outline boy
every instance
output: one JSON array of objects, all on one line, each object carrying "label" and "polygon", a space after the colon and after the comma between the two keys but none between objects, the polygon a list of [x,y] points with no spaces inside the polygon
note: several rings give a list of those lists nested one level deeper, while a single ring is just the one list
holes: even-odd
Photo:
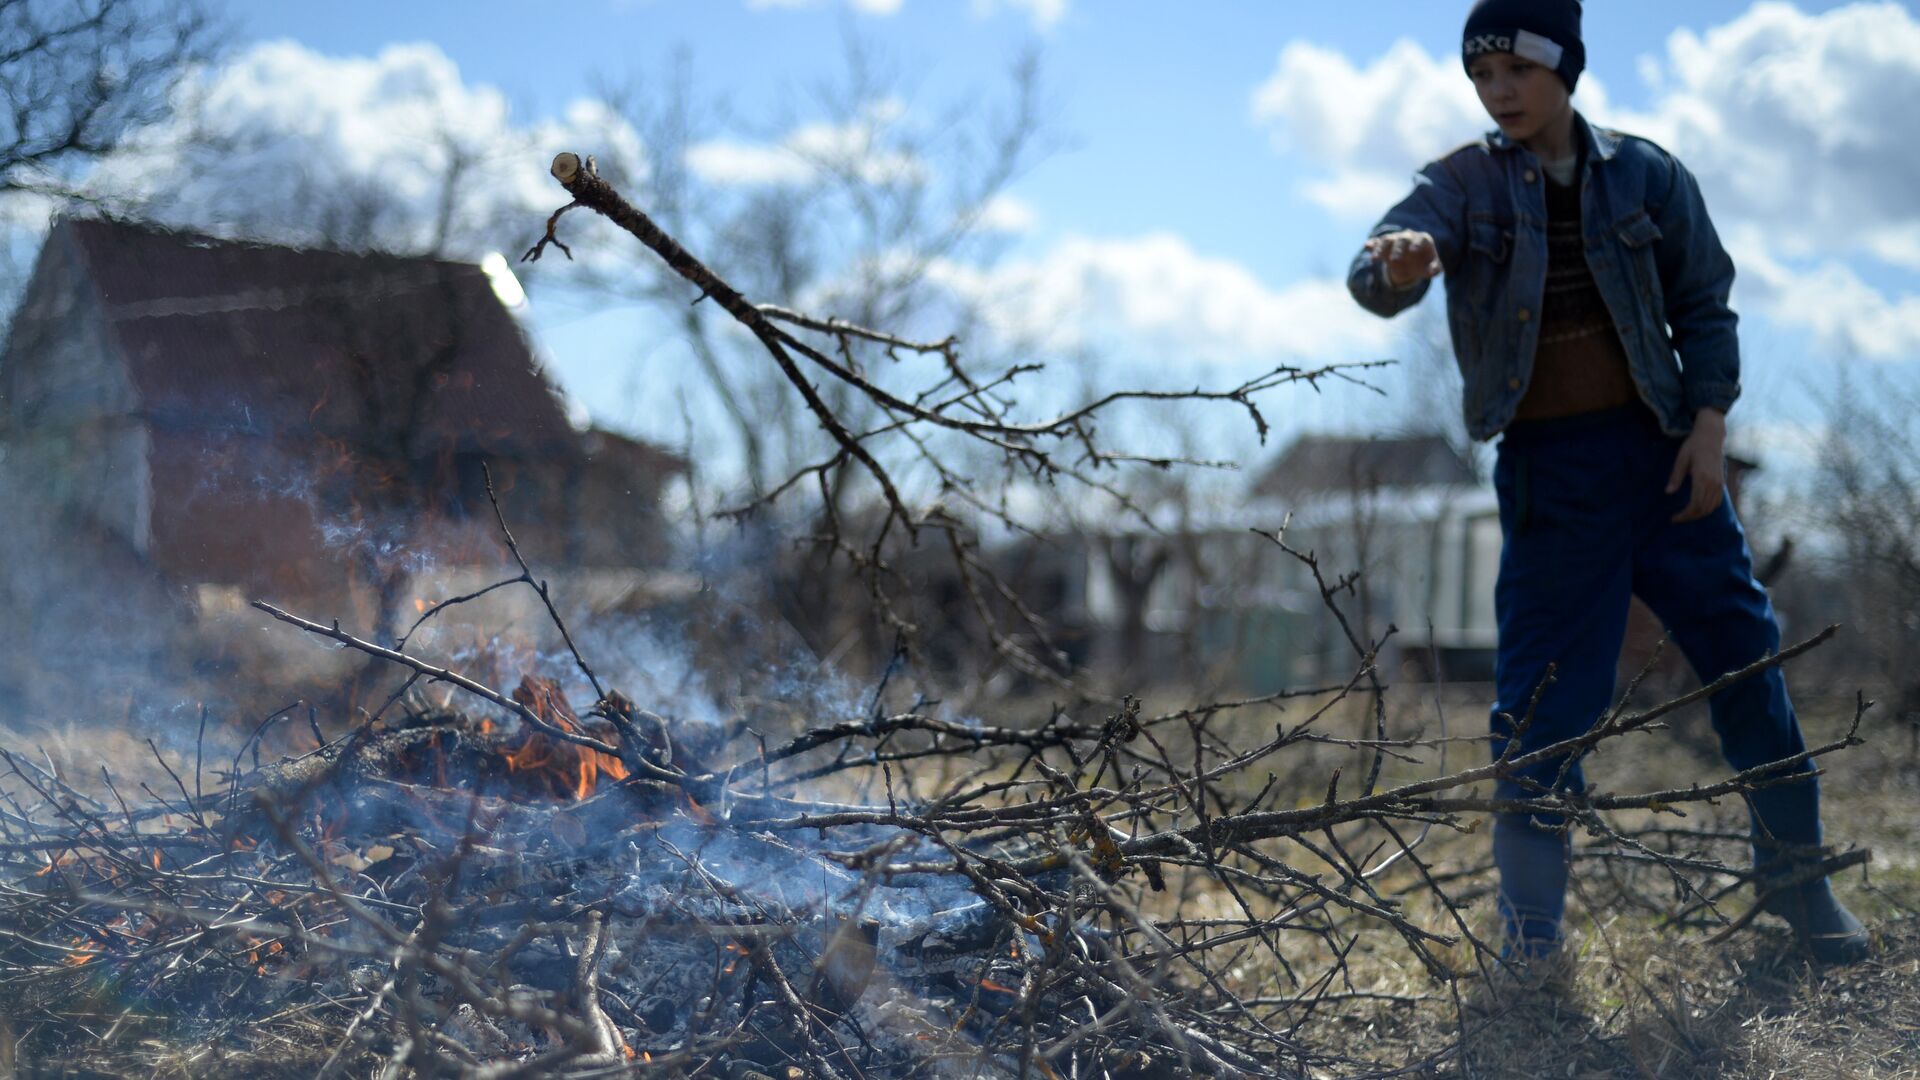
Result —
[{"label": "boy", "polygon": [[[1386,214],[1351,267],[1349,291],[1369,310],[1386,318],[1419,302],[1433,277],[1445,272],[1450,332],[1465,384],[1465,419],[1474,439],[1500,435],[1495,472],[1504,542],[1495,598],[1498,624],[1494,753],[1500,753],[1553,665],[1530,722],[1517,735],[1521,754],[1586,732],[1610,706],[1630,595],[1646,600],[1704,682],[1778,650],[1780,634],[1723,484],[1724,415],[1739,394],[1736,317],[1727,304],[1734,272],[1688,170],[1647,140],[1590,126],[1569,101],[1584,63],[1579,0],[1479,0],[1465,22],[1462,60],[1497,131],[1422,168],[1412,194]],[[1551,956],[1560,945],[1569,838],[1557,815],[1497,814],[1492,835],[1507,958],[1524,962]],[[1727,761],[1742,770],[1789,757],[1805,749],[1781,671],[1776,667],[1713,696],[1711,717]],[[1748,799],[1760,880],[1785,878],[1821,842],[1818,785],[1804,762],[1787,782],[1755,793]],[[1820,961],[1851,962],[1868,954],[1867,934],[1821,879],[1774,893],[1768,904]],[[1548,762],[1497,784],[1497,798],[1513,800],[1584,787],[1579,762]]]}]

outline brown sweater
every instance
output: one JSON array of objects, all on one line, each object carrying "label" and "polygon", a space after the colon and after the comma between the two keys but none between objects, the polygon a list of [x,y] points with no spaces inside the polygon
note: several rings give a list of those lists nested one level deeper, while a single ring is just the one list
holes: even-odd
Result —
[{"label": "brown sweater", "polygon": [[1532,420],[1551,419],[1616,407],[1637,400],[1624,347],[1585,258],[1579,188],[1560,184],[1546,178],[1548,266],[1540,317],[1540,335],[1529,386],[1518,407],[1515,419]]}]

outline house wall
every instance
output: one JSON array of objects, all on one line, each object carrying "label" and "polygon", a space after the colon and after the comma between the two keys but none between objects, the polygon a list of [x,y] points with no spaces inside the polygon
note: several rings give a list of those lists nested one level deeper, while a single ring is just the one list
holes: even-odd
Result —
[{"label": "house wall", "polygon": [[[1462,485],[1408,492],[1378,491],[1353,497],[1329,496],[1302,505],[1284,535],[1288,547],[1313,555],[1328,586],[1357,570],[1362,574],[1334,597],[1355,633],[1370,641],[1385,639],[1382,669],[1430,671],[1436,649],[1442,666],[1477,680],[1494,643],[1493,582],[1498,563],[1499,529],[1491,492]],[[1234,680],[1248,692],[1259,693],[1351,676],[1358,658],[1336,620],[1327,611],[1308,566],[1236,523],[1231,526],[1162,537],[1179,552],[1149,588],[1145,627],[1160,639],[1152,651],[1159,677],[1173,677],[1200,664]],[[1087,580],[1089,613],[1105,638],[1115,637],[1125,612],[1096,550]]]},{"label": "house wall", "polygon": [[[443,571],[473,569],[517,573],[502,539],[477,462],[448,455],[413,463],[381,462],[340,442],[249,432],[158,432],[153,439],[155,564],[178,581],[238,586],[260,596],[339,601],[347,590],[369,586],[371,576],[389,571],[424,579]],[[488,457],[487,462],[504,516],[525,556],[540,570],[556,570],[567,563],[571,532],[565,463]]]},{"label": "house wall", "polygon": [[262,597],[315,596],[345,583],[344,562],[329,548],[315,502],[322,475],[312,447],[258,434],[193,431],[159,431],[152,438],[153,511],[154,559],[157,568],[172,580],[195,585],[204,583],[240,586]]},{"label": "house wall", "polygon": [[151,494],[147,464],[149,438],[146,425],[136,416],[136,402],[123,365],[108,336],[95,292],[81,273],[75,246],[56,232],[13,321],[7,351],[0,368],[0,483],[22,496],[103,527],[142,552],[149,546],[148,512]]},{"label": "house wall", "polygon": [[[523,554],[537,569],[553,570],[570,563],[577,542],[572,518],[576,468],[562,456],[533,461],[526,457],[491,454],[484,458],[502,514]],[[421,480],[419,533],[434,559],[462,566],[512,566],[479,467],[481,458],[442,457],[433,462]]]},{"label": "house wall", "polygon": [[569,561],[579,566],[650,568],[662,566],[670,552],[659,508],[660,489],[667,477],[655,475],[626,476],[612,468],[596,464],[578,471],[568,501],[568,517],[573,524]]}]

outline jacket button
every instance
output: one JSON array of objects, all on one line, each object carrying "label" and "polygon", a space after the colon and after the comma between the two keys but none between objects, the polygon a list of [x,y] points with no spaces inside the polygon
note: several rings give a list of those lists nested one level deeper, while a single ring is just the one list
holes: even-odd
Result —
[{"label": "jacket button", "polygon": [[1521,382],[1517,377],[1510,377],[1508,381],[1509,388],[1515,390],[1519,389]]},{"label": "jacket button", "polygon": [[1523,175],[1523,179],[1530,184],[1536,181],[1537,175],[1533,169],[1527,169]]},{"label": "jacket button", "polygon": [[1517,311],[1517,319],[1522,322],[1526,322],[1530,320],[1531,316],[1530,310],[1526,308],[1522,308]]}]

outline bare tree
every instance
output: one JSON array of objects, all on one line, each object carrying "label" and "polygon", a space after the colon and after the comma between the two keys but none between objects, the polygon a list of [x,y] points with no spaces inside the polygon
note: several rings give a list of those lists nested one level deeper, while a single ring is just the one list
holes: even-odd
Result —
[{"label": "bare tree", "polygon": [[1085,495],[1105,497],[1151,526],[1151,519],[1114,481],[1127,470],[1205,463],[1114,448],[1101,436],[1106,425],[1129,403],[1227,403],[1242,409],[1263,437],[1270,427],[1256,399],[1282,384],[1351,378],[1364,364],[1309,369],[1283,365],[1220,390],[1107,389],[1088,399],[1033,418],[1013,395],[1014,383],[1042,368],[1035,362],[1012,362],[999,369],[964,363],[956,336],[921,342],[833,316],[806,315],[778,304],[757,303],[693,255],[598,172],[593,159],[562,152],[551,169],[574,200],[553,213],[544,236],[524,257],[536,260],[550,245],[572,255],[555,230],[566,212],[589,208],[634,237],[749,336],[827,443],[816,458],[732,512],[740,517],[813,492],[815,546],[852,569],[865,592],[862,607],[903,642],[919,636],[910,599],[916,588],[901,561],[925,539],[950,553],[949,569],[998,665],[1062,687],[1073,685],[1070,660],[1052,639],[1046,616],[1028,606],[982,552],[983,529],[998,528],[1029,536],[1037,533],[1029,493],[1047,505]]},{"label": "bare tree", "polygon": [[[24,195],[49,200],[57,207],[91,196],[84,183],[91,166],[117,149],[131,132],[168,114],[174,89],[193,66],[212,56],[219,36],[198,0],[156,4],[145,0],[0,0],[0,206]],[[25,278],[19,234],[10,226],[0,233],[0,336],[11,320],[13,292]]]},{"label": "bare tree", "polygon": [[198,3],[148,3],[141,0],[0,0],[0,161],[0,194],[21,190],[68,197],[76,193],[75,181],[87,163],[113,151],[130,130],[159,119],[170,107],[169,93],[189,68],[210,56],[216,38],[204,10]]},{"label": "bare tree", "polygon": [[[662,227],[702,250],[748,293],[829,312],[858,325],[910,328],[953,299],[927,279],[938,260],[964,258],[981,265],[1004,239],[982,226],[983,214],[1052,147],[1037,54],[1023,54],[1007,73],[1002,101],[996,103],[984,88],[942,108],[908,106],[910,82],[857,38],[848,38],[839,74],[803,95],[805,115],[788,111],[756,124],[741,124],[725,102],[705,97],[684,54],[658,78],[607,84],[601,93],[608,106],[638,132],[646,161],[600,160],[600,172],[617,182],[629,177]],[[689,304],[699,292],[647,262],[632,259],[588,273],[595,287],[659,314],[683,339],[741,451],[741,487],[756,499],[824,445],[785,385],[762,365],[741,359],[743,343],[725,334],[726,318],[710,305]],[[724,178],[697,167],[702,152],[735,127],[751,131],[770,173],[760,178]],[[863,409],[858,395],[832,385],[822,390],[841,411]],[[940,311],[942,326],[967,337],[966,312]],[[846,420],[857,426],[866,414],[854,412]]]},{"label": "bare tree", "polygon": [[[713,267],[748,294],[791,308],[826,312],[854,326],[886,326],[904,335],[937,324],[940,349],[921,353],[890,342],[841,343],[834,349],[849,371],[878,382],[932,359],[951,391],[966,391],[965,365],[994,363],[973,313],[933,277],[944,260],[987,266],[1008,239],[987,221],[997,199],[1054,146],[1037,53],[1018,57],[997,86],[982,86],[946,104],[916,100],[911,78],[857,38],[849,37],[835,76],[795,95],[796,107],[759,120],[742,120],[724,101],[705,95],[684,55],[654,77],[605,86],[601,96],[637,134],[646,160],[600,159],[600,173],[631,188],[666,231],[709,255]],[[720,521],[760,519],[783,535],[815,538],[781,555],[786,566],[770,599],[823,655],[860,641],[859,658],[882,664],[914,620],[907,595],[945,593],[969,606],[965,582],[933,567],[948,552],[907,552],[897,571],[917,587],[895,590],[894,618],[873,622],[866,590],[843,573],[875,562],[878,551],[852,561],[829,537],[870,512],[875,474],[824,429],[787,374],[766,364],[761,349],[695,287],[637,252],[609,260],[606,243],[585,276],[595,288],[652,314],[691,358],[706,458],[726,463],[708,470],[706,499],[734,512]],[[852,382],[831,378],[818,385],[819,403],[853,433],[888,425],[887,412]],[[711,166],[715,146],[754,153],[762,175],[727,175]],[[930,481],[962,517],[976,511],[962,505],[984,493],[937,476]],[[819,504],[778,498],[801,472],[825,497]],[[969,560],[991,562],[977,530],[962,529]]]},{"label": "bare tree", "polygon": [[1873,373],[1864,388],[1846,374],[1828,406],[1827,438],[1821,448],[1815,491],[1808,494],[1831,541],[1858,653],[1868,659],[1875,675],[1894,690],[1896,710],[1911,726],[1916,754],[1920,756],[1920,678],[1915,675],[1911,659],[1920,649],[1920,469],[1915,456],[1920,450],[1920,390],[1890,374]]}]

